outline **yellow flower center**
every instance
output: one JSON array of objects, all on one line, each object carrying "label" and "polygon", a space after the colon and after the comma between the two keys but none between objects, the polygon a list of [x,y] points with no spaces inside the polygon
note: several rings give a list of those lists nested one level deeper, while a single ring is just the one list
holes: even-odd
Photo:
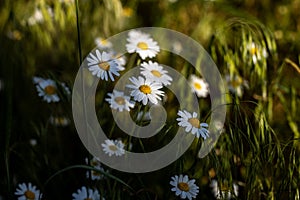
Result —
[{"label": "yellow flower center", "polygon": [[117,97],[114,99],[116,103],[120,105],[124,105],[125,103],[125,99],[122,97]]},{"label": "yellow flower center", "polygon": [[242,78],[240,77],[238,77],[233,80],[231,82],[232,87],[236,88],[240,86],[242,83]]},{"label": "yellow flower center", "polygon": [[14,29],[13,34],[14,39],[19,40],[22,38],[22,35],[20,31],[16,30],[15,31]]},{"label": "yellow flower center", "polygon": [[106,45],[108,44],[108,41],[103,39],[101,39],[100,42],[101,44]]},{"label": "yellow flower center", "polygon": [[53,86],[53,85],[49,85],[45,87],[44,90],[47,95],[52,95],[56,93],[56,87]]},{"label": "yellow flower center", "polygon": [[152,92],[151,88],[147,85],[141,85],[139,88],[139,90],[145,94],[150,94]]},{"label": "yellow flower center", "polygon": [[110,145],[109,148],[110,150],[115,152],[115,151],[119,150],[118,149],[116,145]]},{"label": "yellow flower center", "polygon": [[252,46],[250,50],[250,53],[253,55],[258,53],[258,48],[256,46]]},{"label": "yellow flower center", "polygon": [[123,9],[123,14],[125,17],[129,17],[132,16],[133,12],[134,11],[130,8],[126,7]]},{"label": "yellow flower center", "polygon": [[99,68],[103,69],[104,71],[108,71],[110,68],[110,64],[107,62],[101,62],[98,64]]},{"label": "yellow flower center", "polygon": [[159,77],[163,76],[162,75],[158,70],[152,70],[151,72],[154,76]]},{"label": "yellow flower center", "polygon": [[143,42],[139,42],[137,45],[137,47],[143,50],[147,50],[148,48],[148,47],[147,43]]},{"label": "yellow flower center", "polygon": [[177,183],[179,184],[177,185],[180,190],[186,192],[190,191],[188,190],[190,189],[188,184],[183,182],[179,182],[181,183]]},{"label": "yellow flower center", "polygon": [[195,89],[200,90],[202,87],[200,83],[195,82],[194,85]]},{"label": "yellow flower center", "polygon": [[100,176],[102,174],[100,172],[96,171],[92,171],[92,175],[95,176]]},{"label": "yellow flower center", "polygon": [[34,200],[35,199],[35,195],[32,191],[28,190],[24,193],[24,194],[27,200]]},{"label": "yellow flower center", "polygon": [[221,186],[220,190],[223,191],[229,191],[229,189],[228,184],[224,183],[222,183]]},{"label": "yellow flower center", "polygon": [[200,121],[196,118],[191,118],[189,119],[188,120],[188,121],[193,127],[200,128]]},{"label": "yellow flower center", "polygon": [[93,160],[93,161],[90,162],[91,166],[97,166],[98,164],[98,162]]}]

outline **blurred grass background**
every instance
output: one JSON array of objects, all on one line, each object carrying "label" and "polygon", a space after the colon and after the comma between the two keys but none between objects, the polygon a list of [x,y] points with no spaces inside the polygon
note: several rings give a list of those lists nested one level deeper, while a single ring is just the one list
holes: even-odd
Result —
[{"label": "blurred grass background", "polygon": [[[95,46],[94,40],[98,37],[106,38],[122,31],[137,27],[154,26],[169,28],[183,33],[197,40],[211,55],[223,75],[228,74],[237,74],[249,82],[249,88],[245,89],[242,97],[228,95],[228,115],[225,127],[225,133],[221,136],[214,152],[204,159],[191,158],[188,153],[178,162],[187,164],[181,171],[186,172],[195,177],[200,188],[199,199],[212,199],[208,181],[216,177],[220,180],[238,181],[240,188],[239,199],[299,199],[300,171],[299,165],[300,85],[300,0],[262,1],[253,0],[211,1],[189,0],[79,0],[80,45],[83,59]],[[89,180],[85,180],[85,172],[78,169],[61,174],[45,186],[45,182],[49,177],[62,168],[77,164],[84,164],[84,159],[88,154],[79,139],[72,123],[67,126],[54,126],[49,123],[49,116],[65,116],[72,120],[71,101],[67,98],[57,104],[46,104],[37,95],[32,80],[33,76],[49,77],[66,83],[71,88],[80,64],[75,2],[71,0],[19,0],[15,1],[3,0],[0,3],[0,67],[1,128],[0,195],[12,200],[16,184],[20,181],[33,181],[52,199],[70,198],[70,194],[84,183],[90,184]],[[107,191],[109,199],[116,199],[122,194],[124,200],[136,197],[143,199],[152,199],[157,196],[161,199],[173,199],[168,184],[170,175],[180,173],[176,164],[156,172],[139,175],[131,175],[114,171],[114,175],[126,181],[136,191],[131,191],[109,179],[103,184],[97,185],[101,189]],[[265,49],[268,55],[255,64],[252,60],[252,55],[245,51],[253,41]],[[37,146],[29,145],[32,138],[37,139]],[[177,65],[184,65],[179,58]],[[74,174],[80,171],[80,178]]]}]

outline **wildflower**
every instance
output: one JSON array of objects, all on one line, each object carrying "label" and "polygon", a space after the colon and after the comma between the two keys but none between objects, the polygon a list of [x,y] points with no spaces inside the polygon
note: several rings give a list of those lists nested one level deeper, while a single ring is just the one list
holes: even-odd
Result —
[{"label": "wildflower", "polygon": [[45,79],[40,77],[34,76],[33,78],[33,82],[36,86],[38,93],[39,96],[43,97],[43,100],[48,102],[48,103],[52,102],[56,102],[60,101],[60,99],[58,95],[58,87],[56,86],[60,86],[60,87],[66,95],[70,95],[71,93],[70,89],[67,87],[65,83],[61,82],[55,82],[54,80],[50,79]]},{"label": "wildflower", "polygon": [[74,0],[59,0],[60,3],[71,4],[75,3],[74,2]]},{"label": "wildflower", "polygon": [[[37,8],[36,8],[33,15],[28,18],[28,21],[27,21],[30,26],[40,23],[43,23],[44,21],[44,16],[41,9]],[[54,16],[52,8],[48,7],[47,10],[47,14],[51,17],[53,17]]]},{"label": "wildflower", "polygon": [[126,57],[118,53],[113,52],[112,55],[113,59],[115,59],[115,60],[119,65],[120,71],[124,70],[125,69],[124,67],[126,63]]},{"label": "wildflower", "polygon": [[59,127],[60,125],[60,127],[64,127],[70,124],[70,122],[69,118],[68,118],[64,116],[50,116],[49,121],[52,125]]},{"label": "wildflower", "polygon": [[82,188],[77,190],[77,193],[74,193],[72,194],[73,200],[100,200],[100,195],[97,189],[94,190],[90,188],[88,188],[84,186],[82,186]]},{"label": "wildflower", "polygon": [[267,52],[265,48],[263,48],[257,44],[256,45],[253,41],[251,44],[247,44],[247,49],[252,57],[252,60],[255,65],[260,59],[261,61],[262,57],[267,58],[268,56]]},{"label": "wildflower", "polygon": [[196,93],[198,97],[207,97],[207,96],[209,93],[208,84],[205,80],[194,75],[190,75],[189,79],[189,83],[192,88],[192,91]]},{"label": "wildflower", "polygon": [[212,180],[210,187],[212,187],[212,191],[215,197],[215,198],[220,199],[231,199],[233,197],[237,197],[238,195],[238,185],[234,183],[233,184],[233,194],[229,187],[227,181],[222,182],[219,189],[218,182],[216,180]]},{"label": "wildflower", "polygon": [[22,39],[22,37],[23,37],[21,32],[18,30],[12,30],[14,31],[9,30],[6,35],[9,39],[18,41]]},{"label": "wildflower", "polygon": [[[100,160],[96,157],[93,157],[90,161],[89,163],[87,157],[86,159],[86,163],[95,168],[96,169],[103,171],[104,171],[104,169],[101,165],[101,164]],[[86,175],[88,179],[91,174],[91,179],[94,180],[100,180],[104,178],[104,176],[101,172],[93,170],[89,171],[87,171]]]},{"label": "wildflower", "polygon": [[179,126],[184,127],[186,132],[190,132],[198,138],[201,136],[204,140],[208,137],[209,137],[209,131],[207,130],[208,124],[206,123],[200,123],[199,119],[197,117],[197,113],[195,112],[193,112],[193,114],[190,113],[185,110],[183,111],[179,111],[178,114],[181,117],[177,118],[178,124]]},{"label": "wildflower", "polygon": [[162,66],[161,66],[156,62],[149,61],[148,63],[144,62],[141,65],[141,74],[145,76],[145,77],[150,79],[156,82],[160,83],[165,86],[171,84],[172,78],[166,73],[169,73],[165,70],[164,70]]},{"label": "wildflower", "polygon": [[172,45],[172,51],[177,54],[181,53],[183,49],[182,45],[179,41],[175,41]]},{"label": "wildflower", "polygon": [[105,53],[107,52],[103,51],[102,55],[97,48],[96,52],[96,56],[91,53],[90,52],[89,57],[87,57],[89,69],[89,71],[91,71],[94,76],[95,74],[98,78],[105,79],[107,82],[108,80],[108,75],[113,82],[114,80],[113,74],[117,76],[121,75],[117,72],[121,70],[118,63],[113,59],[111,54]]},{"label": "wildflower", "polygon": [[18,196],[18,200],[39,200],[42,195],[39,190],[36,189],[36,186],[35,186],[30,183],[27,184],[27,185],[24,183],[18,185],[19,188],[16,189],[15,195]]},{"label": "wildflower", "polygon": [[199,191],[199,187],[195,184],[195,179],[191,179],[190,181],[187,175],[183,176],[181,173],[179,176],[175,175],[174,177],[171,177],[172,181],[170,181],[170,183],[173,187],[174,186],[171,190],[172,191],[174,191],[176,196],[180,196],[181,199],[186,199],[192,200],[192,198],[196,198],[197,195]]},{"label": "wildflower", "polygon": [[133,32],[129,32],[129,36],[127,40],[128,42],[128,44],[126,44],[126,48],[129,53],[132,53],[137,52],[142,59],[146,59],[147,57],[152,58],[156,56],[156,55],[160,50],[160,49],[156,41],[155,41],[147,34],[142,33],[138,31],[131,31]]},{"label": "wildflower", "polygon": [[112,43],[109,41],[101,37],[98,37],[94,39],[95,43],[99,49],[108,49],[112,47]]},{"label": "wildflower", "polygon": [[55,81],[51,79],[44,79],[37,77],[38,78],[34,78],[34,82],[37,82],[36,87],[36,88],[38,92],[38,96],[43,97],[43,100],[49,102],[47,103],[54,102],[59,102],[60,100],[60,99],[57,92],[57,86]]},{"label": "wildflower", "polygon": [[159,90],[160,88],[161,90],[162,86],[160,83],[154,82],[151,80],[146,78],[145,80],[143,77],[139,76],[138,79],[134,77],[129,78],[129,80],[134,84],[132,85],[127,85],[125,86],[132,89],[132,90],[130,95],[133,96],[135,101],[142,102],[144,106],[145,105],[148,103],[148,100],[154,104],[157,104],[159,99],[160,100],[162,99],[158,96],[163,96],[164,92]]},{"label": "wildflower", "polygon": [[131,17],[132,16],[134,12],[132,11],[134,10],[128,7],[124,7],[122,13],[123,16],[126,17]]},{"label": "wildflower", "polygon": [[105,143],[101,144],[103,148],[103,151],[110,156],[114,155],[119,156],[123,156],[121,155],[125,154],[124,146],[125,146],[122,142],[121,140],[111,140],[107,139],[106,141],[105,139]]},{"label": "wildflower", "polygon": [[113,93],[108,93],[109,98],[104,99],[110,104],[110,107],[121,112],[124,110],[130,111],[131,110],[129,109],[134,107],[134,102],[130,101],[130,97],[129,96],[125,96],[123,92],[116,90],[114,90]]},{"label": "wildflower", "polygon": [[243,95],[244,87],[247,88],[249,87],[247,81],[243,80],[243,78],[237,75],[234,75],[232,78],[230,75],[226,75],[225,78],[228,85],[228,89],[233,93],[237,94],[237,96],[241,97]]},{"label": "wildflower", "polygon": [[37,140],[33,138],[29,140],[29,144],[34,147],[35,146],[37,145]]},{"label": "wildflower", "polygon": [[151,38],[149,34],[144,33],[140,31],[135,30],[131,30],[128,34],[129,38],[128,39],[132,40],[136,38],[144,38],[148,39]]}]

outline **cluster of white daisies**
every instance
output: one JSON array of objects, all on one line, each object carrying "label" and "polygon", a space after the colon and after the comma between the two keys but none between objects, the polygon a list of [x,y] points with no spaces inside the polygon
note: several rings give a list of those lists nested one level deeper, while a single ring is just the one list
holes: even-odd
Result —
[{"label": "cluster of white daisies", "polygon": [[[105,100],[109,103],[111,108],[120,112],[129,111],[135,106],[135,102],[138,102],[144,105],[153,104],[158,104],[164,96],[164,92],[162,88],[171,84],[173,80],[163,66],[156,62],[150,60],[144,61],[147,58],[154,58],[160,50],[157,42],[148,34],[138,31],[133,30],[128,33],[126,48],[128,53],[137,53],[143,61],[140,63],[140,73],[137,77],[133,76],[129,78],[130,83],[125,86],[130,89],[130,95],[125,95],[123,91],[113,90],[113,92],[107,94],[108,96]],[[125,70],[124,66],[126,62],[124,57],[117,54],[112,50],[113,45],[108,41],[98,37],[95,41],[97,48],[94,53],[90,53],[87,58],[87,67],[90,72],[102,80],[108,81],[109,79],[114,82],[116,76],[120,76],[120,71]],[[190,113],[185,110],[178,112],[178,125],[185,128],[185,132],[190,132],[196,136],[205,139],[209,137],[208,124],[199,122],[197,112]],[[189,82],[193,91],[197,94],[198,97],[207,97],[209,93],[208,83],[203,79],[193,75],[189,76]],[[125,154],[124,145],[121,140],[106,140],[102,145],[103,151],[110,156],[114,155],[119,156]]]},{"label": "cluster of white daisies", "polygon": [[[177,175],[171,177],[171,181],[168,183],[172,186],[171,191],[175,192],[175,195],[180,197],[182,199],[186,199],[191,200],[194,198],[196,198],[199,192],[199,187],[195,183],[195,179],[189,179],[188,175],[184,175],[180,174],[179,176]],[[238,185],[233,182],[232,188],[222,182],[219,188],[219,184],[216,180],[212,180],[210,187],[212,187],[212,191],[216,199],[230,199],[238,196]],[[30,183],[27,184],[23,183],[19,184],[14,195],[18,196],[18,200],[38,200],[42,198],[42,193],[35,186]],[[105,198],[100,195],[98,189],[94,188],[94,189],[84,186],[82,187],[72,194],[73,200],[87,200],[85,199],[94,200],[104,200]],[[95,166],[99,166],[99,162],[93,158],[92,162],[96,162]],[[101,176],[97,175],[97,179]],[[102,167],[98,169],[103,169]]]},{"label": "cluster of white daisies", "polygon": [[[136,102],[146,105],[151,104],[158,104],[164,96],[163,87],[172,84],[173,79],[164,68],[164,67],[156,62],[149,60],[141,63],[141,72],[139,76],[129,78],[130,84],[125,86],[130,89],[130,95],[127,96],[123,91],[114,90],[112,93],[108,93],[108,97],[104,99],[109,103],[111,108],[120,112],[129,111],[135,106]],[[112,50],[112,44],[108,41],[98,37],[95,41],[98,48],[94,53],[90,53],[87,58],[89,71],[102,80],[109,81],[114,81],[116,76],[120,76],[120,72],[125,69],[126,60],[123,55],[119,55]],[[129,53],[137,53],[142,60],[155,57],[160,50],[158,44],[147,34],[137,31],[130,31],[127,40],[126,48]],[[209,135],[208,127],[208,123],[201,123],[196,112],[189,112],[185,110],[178,110],[178,125],[184,128],[186,132],[194,135],[198,138],[206,139]],[[70,94],[69,88],[63,83],[55,81],[51,79],[45,79],[38,77],[34,77],[33,81],[36,86],[39,95],[45,102],[59,102],[60,98],[58,90],[58,84],[65,94]],[[195,179],[191,179],[186,175],[179,174],[171,177],[170,185],[172,186],[171,190],[182,199],[191,199],[195,198],[199,192],[199,188],[195,183]],[[114,140],[107,139],[102,145],[103,151],[110,156],[121,156],[125,154],[125,145],[120,139]],[[192,89],[198,97],[207,97],[209,94],[209,86],[205,80],[195,75],[190,75],[189,82]],[[20,199],[38,199],[43,195],[30,183],[26,184],[22,183],[14,194]],[[104,199],[100,194],[98,190],[82,186],[77,192],[72,194],[73,200],[82,200],[86,199],[97,200]],[[99,180],[105,178],[101,171],[105,171],[101,165],[100,159],[94,158],[89,161],[87,158],[86,163],[96,169],[87,171],[86,176],[94,180]],[[216,198],[220,197],[221,193],[216,182],[212,182],[212,186]],[[241,80],[237,77],[234,83],[240,84]]]},{"label": "cluster of white daisies", "polygon": [[[16,190],[15,195],[18,196],[18,200],[39,200],[42,198],[43,194],[35,186],[30,183],[27,184],[23,183],[21,184],[19,184],[17,189]],[[73,200],[88,200],[86,199],[93,200],[104,200],[104,198],[101,198],[99,191],[96,189],[92,189],[85,186],[82,186],[81,188],[77,190],[77,192],[72,194]]]}]

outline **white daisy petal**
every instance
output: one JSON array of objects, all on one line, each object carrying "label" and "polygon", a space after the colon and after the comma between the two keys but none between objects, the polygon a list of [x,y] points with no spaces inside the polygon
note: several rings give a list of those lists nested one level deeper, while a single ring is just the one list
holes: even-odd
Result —
[{"label": "white daisy petal", "polygon": [[192,89],[192,91],[196,93],[198,97],[207,97],[209,93],[209,88],[208,84],[205,80],[198,77],[194,75],[190,75],[189,79],[189,83]]},{"label": "white daisy petal", "polygon": [[108,81],[108,76],[113,82],[114,80],[113,73],[116,77],[117,76],[121,75],[117,72],[121,71],[122,68],[119,63],[121,63],[114,60],[117,60],[113,57],[112,53],[108,53],[104,51],[101,53],[97,48],[96,51],[96,56],[91,53],[88,55],[91,56],[87,58],[89,68],[88,68],[92,73],[92,75],[96,75],[100,79]]},{"label": "white daisy petal", "polygon": [[175,177],[171,177],[172,181],[170,183],[173,187],[172,186],[171,191],[175,192],[176,197],[177,196],[180,196],[181,199],[189,199],[196,198],[197,195],[199,191],[199,187],[194,183],[195,181],[194,179],[190,180],[189,179],[187,175],[183,176],[181,173],[178,178],[177,174]]},{"label": "white daisy petal", "polygon": [[190,113],[185,110],[181,111],[179,110],[177,114],[178,114],[179,118],[175,119],[178,121],[178,125],[184,128],[185,128],[185,132],[190,132],[194,135],[199,138],[200,136],[205,140],[208,136],[209,138],[209,131],[207,130],[208,126],[208,124],[206,123],[200,123],[199,119],[197,117],[197,113],[193,112],[193,114]]},{"label": "white daisy petal", "polygon": [[27,186],[25,183],[23,183],[18,185],[19,188],[16,189],[15,195],[18,196],[18,199],[22,199],[27,200],[27,199],[38,200],[42,195],[39,190],[36,189],[36,186],[35,186],[30,183],[29,182]]},{"label": "white daisy petal", "polygon": [[125,154],[124,145],[122,142],[123,141],[113,140],[115,141],[107,139],[106,141],[105,139],[105,143],[102,143],[101,146],[103,147],[103,151],[110,156],[114,155],[119,156],[123,156],[121,155]]},{"label": "white daisy petal", "polygon": [[129,96],[125,96],[123,92],[115,90],[114,89],[113,93],[108,93],[109,98],[104,99],[109,103],[111,108],[120,111],[118,112],[122,112],[124,110],[130,111],[130,109],[134,107],[134,103],[129,100],[130,98]]},{"label": "white daisy petal", "polygon": [[137,52],[142,59],[146,59],[147,57],[152,58],[156,56],[156,55],[160,50],[158,45],[156,41],[155,41],[148,35],[141,32],[135,32],[133,35],[131,31],[128,33],[129,37],[128,40],[127,38],[128,44],[126,44],[126,48],[129,53],[132,53]]},{"label": "white daisy petal", "polygon": [[131,89],[132,89],[130,94],[131,94],[136,101],[141,102],[142,100],[143,105],[146,105],[148,102],[148,100],[154,104],[157,104],[159,99],[162,99],[159,97],[164,95],[164,92],[159,90],[158,87],[159,89],[161,85],[159,83],[154,85],[156,86],[154,88],[151,80],[145,79],[143,77],[139,76],[138,78],[132,77],[128,79],[133,83],[125,86],[127,87]]},{"label": "white daisy petal", "polygon": [[90,188],[86,188],[84,185],[82,188],[77,190],[77,193],[74,193],[72,194],[73,200],[82,200],[86,199],[95,200],[100,200],[100,198],[103,200],[104,198],[99,197],[101,196],[100,195],[97,189],[94,190]]}]

